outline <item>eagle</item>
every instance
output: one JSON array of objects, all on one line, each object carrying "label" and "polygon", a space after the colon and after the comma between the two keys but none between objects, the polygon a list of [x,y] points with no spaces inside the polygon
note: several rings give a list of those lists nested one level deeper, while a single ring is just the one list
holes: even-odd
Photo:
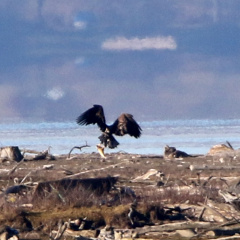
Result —
[{"label": "eagle", "polygon": [[96,105],[96,103],[93,107],[82,113],[76,120],[76,122],[80,125],[82,125],[97,124],[101,131],[102,131],[102,135],[100,136],[99,137],[101,144],[112,149],[117,147],[119,145],[118,141],[114,138],[113,134],[120,136],[127,134],[136,138],[140,138],[142,129],[134,119],[132,114],[124,113],[119,116],[114,122],[112,125],[107,125],[106,122],[103,107],[100,105]]}]

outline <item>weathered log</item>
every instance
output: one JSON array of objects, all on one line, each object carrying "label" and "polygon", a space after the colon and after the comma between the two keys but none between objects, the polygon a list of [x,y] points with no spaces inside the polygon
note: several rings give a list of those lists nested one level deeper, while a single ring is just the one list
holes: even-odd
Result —
[{"label": "weathered log", "polygon": [[186,238],[190,238],[195,236],[195,231],[192,229],[183,229],[185,230],[179,229],[181,230],[176,230],[176,233],[182,237]]},{"label": "weathered log", "polygon": [[70,236],[75,237],[79,236],[87,238],[95,238],[97,236],[97,232],[99,231],[95,230],[82,230],[76,231],[70,230],[68,227],[64,233],[64,236]]},{"label": "weathered log", "polygon": [[[208,235],[208,232],[211,232],[211,235],[218,236],[230,236],[232,237],[220,238],[221,239],[232,239],[230,238],[235,236],[234,235],[238,234],[238,239],[240,239],[239,233],[240,235],[240,230],[238,226],[238,225],[235,227],[228,228],[219,226],[211,227],[210,229],[206,229],[200,233],[196,235],[195,236],[195,237],[199,237],[204,235]],[[217,239],[219,239],[218,237]]]},{"label": "weathered log", "polygon": [[30,156],[32,155],[25,156],[25,159],[29,161],[32,160],[44,160],[46,159],[51,160],[55,160],[55,157],[54,156],[50,154],[50,150],[51,146],[49,146],[47,150],[42,151],[38,151],[29,149],[23,149],[23,154],[28,153],[30,154],[34,154],[34,156]]},{"label": "weathered log", "polygon": [[0,157],[1,161],[5,160],[9,160],[19,162],[23,159],[23,156],[20,151],[18,147],[19,146],[8,146],[6,147],[1,147],[0,150]]},{"label": "weathered log", "polygon": [[18,164],[11,169],[8,173],[8,175],[9,175],[15,172],[16,169],[24,162],[24,158],[19,162],[18,163]]},{"label": "weathered log", "polygon": [[25,153],[36,154],[38,154],[42,152],[30,149],[23,149],[24,154]]},{"label": "weathered log", "polygon": [[203,229],[208,228],[211,226],[213,226],[213,223],[207,222],[194,222],[184,221],[186,222],[171,223],[160,225],[150,226],[146,226],[141,228],[137,228],[134,230],[138,232],[138,234],[145,234],[151,232],[156,232],[171,231],[175,231],[181,229],[190,229],[201,228]]},{"label": "weathered log", "polygon": [[70,178],[74,177],[79,176],[86,173],[98,171],[105,170],[109,168],[113,168],[124,163],[126,163],[126,161],[122,161],[122,162],[115,164],[111,165],[101,168],[88,170],[81,172],[68,176],[64,177],[64,179]]},{"label": "weathered log", "polygon": [[239,228],[237,225],[234,229],[233,227],[229,228],[223,227],[225,225],[217,225],[213,223],[209,222],[181,222],[175,223],[177,222],[173,223],[170,223],[162,225],[149,226],[145,226],[141,228],[135,228],[134,230],[138,235],[142,235],[149,234],[156,232],[162,233],[163,232],[171,232],[175,231],[178,232],[179,230],[184,231],[182,230],[193,229],[202,229],[203,231],[198,234],[197,234],[193,237],[198,237],[202,236],[208,232],[209,231],[213,231],[215,235],[215,236],[226,235],[230,235],[239,234],[240,232]]},{"label": "weathered log", "polygon": [[[226,237],[217,238],[217,240],[239,240],[240,238],[240,236],[238,235],[234,236],[230,236]],[[207,239],[210,240],[216,240],[216,238],[212,239]]]},{"label": "weathered log", "polygon": [[211,148],[210,149],[208,153],[206,154],[209,155],[213,155],[225,153],[233,152],[234,150],[231,144],[227,141],[226,140],[227,145],[225,144],[221,144],[215,145]]},{"label": "weathered log", "polygon": [[42,160],[46,159],[49,153],[48,154],[48,150],[47,150],[43,152],[41,152],[35,156],[34,155],[33,160]]},{"label": "weathered log", "polygon": [[132,182],[142,181],[150,178],[150,177],[155,175],[156,176],[161,176],[165,175],[161,172],[155,169],[150,169],[143,175],[139,176],[132,180]]},{"label": "weathered log", "polygon": [[220,217],[222,221],[227,222],[228,220],[225,216],[215,209],[205,204],[199,203],[199,205],[204,206],[202,207],[206,208],[215,213]]},{"label": "weathered log", "polygon": [[238,166],[223,166],[207,165],[190,165],[189,168],[191,171],[195,170],[199,171],[200,170],[225,170],[240,169],[240,168],[239,164]]},{"label": "weathered log", "polygon": [[51,232],[49,236],[50,239],[53,240],[60,240],[62,237],[64,233],[67,228],[68,223],[67,222],[63,223],[64,222],[59,222],[58,227],[58,231],[57,231],[55,236],[53,238],[53,233],[55,232]]}]

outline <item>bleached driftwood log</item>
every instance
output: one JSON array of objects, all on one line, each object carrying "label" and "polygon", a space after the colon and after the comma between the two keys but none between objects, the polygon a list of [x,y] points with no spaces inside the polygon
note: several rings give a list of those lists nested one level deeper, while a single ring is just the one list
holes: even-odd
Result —
[{"label": "bleached driftwood log", "polygon": [[231,144],[227,141],[225,142],[228,144],[221,144],[215,145],[211,148],[210,149],[208,153],[206,154],[209,155],[213,155],[222,153],[233,152],[234,150]]},{"label": "bleached driftwood log", "polygon": [[[67,228],[68,224],[67,222],[64,223],[60,221],[58,224],[58,231],[56,232],[57,231],[52,231],[49,236],[50,240],[60,240],[62,237],[64,233]],[[55,236],[52,235],[56,234],[55,235]]]},{"label": "bleached driftwood log", "polygon": [[224,166],[208,165],[190,165],[189,168],[191,171],[196,170],[225,170],[240,169],[240,168],[239,164],[237,167],[236,165],[234,166],[235,165],[229,166]]},{"label": "bleached driftwood log", "polygon": [[207,222],[194,222],[184,221],[186,222],[171,223],[160,225],[150,226],[146,226],[142,228],[136,228],[135,231],[137,231],[138,234],[145,234],[151,232],[156,232],[171,231],[175,231],[181,229],[188,229],[203,228],[208,228],[211,226],[213,226],[213,223]]},{"label": "bleached driftwood log", "polygon": [[25,159],[28,160],[43,160],[47,159],[50,160],[54,160],[55,158],[51,153],[50,155],[50,150],[51,146],[49,146],[47,150],[42,151],[38,151],[29,149],[24,149],[23,151],[24,155],[25,153],[32,154],[34,155],[32,156],[25,156]]},{"label": "bleached driftwood log", "polygon": [[[225,226],[229,223],[221,224],[221,225],[211,222],[202,222],[187,221],[183,222],[179,222],[169,223],[161,225],[149,226],[145,226],[141,228],[135,228],[134,231],[138,236],[145,235],[157,234],[161,232],[163,233],[172,232],[176,232],[190,229],[191,230],[198,230],[199,233],[196,233],[194,237],[197,237],[204,236],[207,232],[212,231],[215,236],[226,235],[230,235],[239,234],[240,231],[238,226],[238,222],[235,222],[236,226],[227,227]],[[121,232],[121,229],[116,230]]]},{"label": "bleached driftwood log", "polygon": [[[218,238],[217,239],[218,240],[239,240],[240,238],[240,236],[238,235],[234,236],[231,236]],[[216,239],[216,238],[210,239],[208,240],[212,240],[215,239],[213,240],[217,240]]]}]

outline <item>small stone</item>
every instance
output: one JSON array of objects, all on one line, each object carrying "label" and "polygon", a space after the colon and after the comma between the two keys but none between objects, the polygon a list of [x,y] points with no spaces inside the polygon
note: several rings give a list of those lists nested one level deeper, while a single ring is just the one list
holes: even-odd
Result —
[{"label": "small stone", "polygon": [[177,230],[176,233],[177,233],[182,237],[184,237],[189,238],[194,236],[195,234],[195,232],[191,229],[185,229],[183,230]]},{"label": "small stone", "polygon": [[205,235],[211,237],[215,237],[216,235],[214,231],[208,231],[208,233],[207,231]]}]

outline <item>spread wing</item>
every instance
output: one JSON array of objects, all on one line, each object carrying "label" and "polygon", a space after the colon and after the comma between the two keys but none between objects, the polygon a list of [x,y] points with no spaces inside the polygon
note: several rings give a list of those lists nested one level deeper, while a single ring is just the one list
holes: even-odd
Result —
[{"label": "spread wing", "polygon": [[80,115],[76,120],[76,122],[80,125],[85,125],[94,124],[98,123],[97,124],[101,130],[101,131],[105,131],[106,127],[105,118],[103,108],[101,105],[93,105],[93,107],[89,109]]},{"label": "spread wing", "polygon": [[132,115],[124,113],[125,114],[120,115],[118,119],[111,125],[111,132],[115,134],[115,135],[122,136],[126,134],[130,134],[128,135],[133,136],[136,138],[140,137],[142,129],[134,119]]}]

